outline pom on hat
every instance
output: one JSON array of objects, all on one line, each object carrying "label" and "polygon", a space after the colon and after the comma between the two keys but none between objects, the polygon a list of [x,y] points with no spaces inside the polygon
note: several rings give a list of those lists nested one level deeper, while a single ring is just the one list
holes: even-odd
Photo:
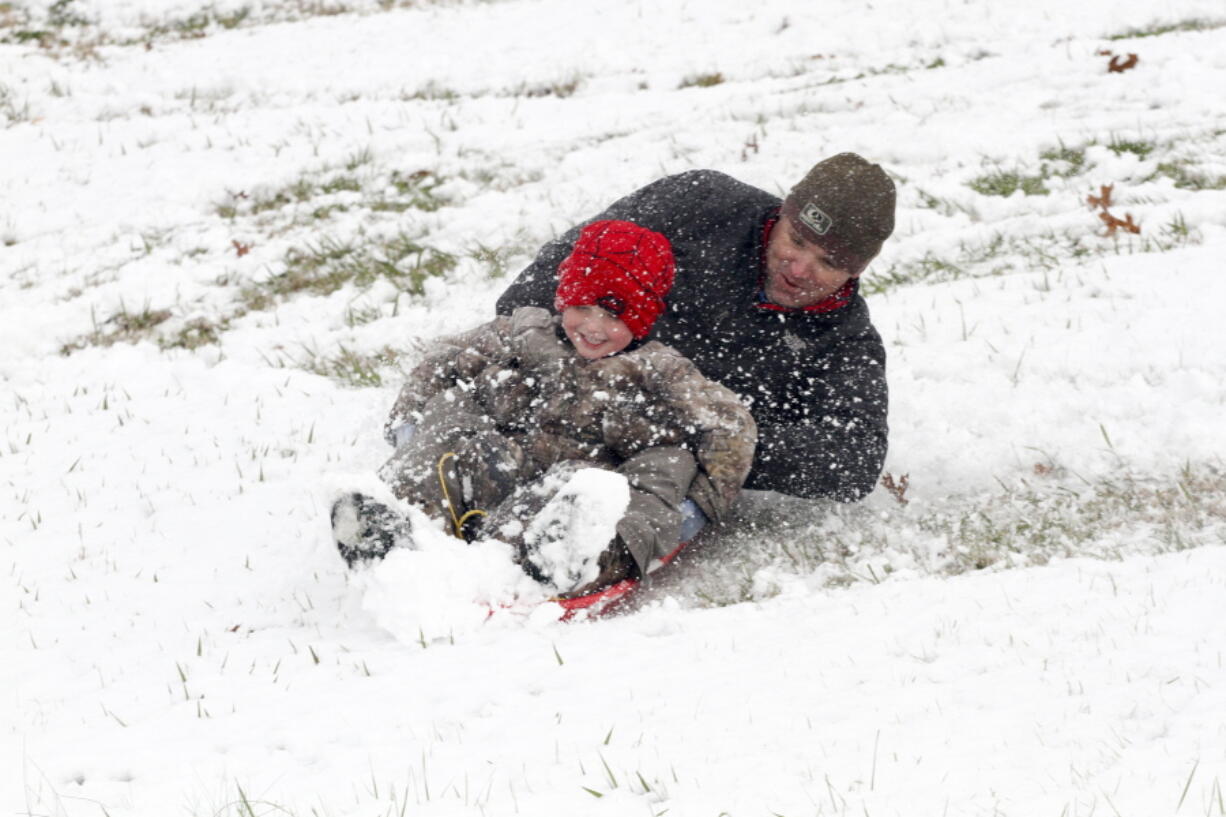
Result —
[{"label": "pom on hat", "polygon": [[600,306],[621,319],[637,339],[644,338],[665,308],[665,299],[673,284],[675,273],[675,262],[670,243],[665,236],[631,222],[610,220],[594,222],[583,228],[570,255],[558,267],[559,282],[555,298],[555,309],[559,312],[571,306]]}]

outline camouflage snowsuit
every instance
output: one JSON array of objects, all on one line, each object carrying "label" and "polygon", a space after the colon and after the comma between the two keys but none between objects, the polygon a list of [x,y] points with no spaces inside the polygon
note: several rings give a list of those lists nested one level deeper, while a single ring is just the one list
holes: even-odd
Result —
[{"label": "camouflage snowsuit", "polygon": [[447,519],[437,473],[440,457],[452,452],[462,487],[464,507],[488,510],[487,533],[508,540],[544,502],[534,489],[544,475],[582,466],[615,470],[626,476],[631,488],[630,505],[616,529],[641,570],[676,547],[680,522],[679,504],[689,496],[711,520],[722,520],[751,468],[757,432],[753,418],[730,390],[706,378],[686,359],[662,343],[651,342],[609,357],[588,361],[579,356],[560,329],[560,318],[539,307],[524,307],[465,333],[442,340],[411,373],[384,427],[390,442],[394,429],[407,421],[417,425],[413,439],[400,447],[379,472],[400,498],[416,503],[436,518]]}]

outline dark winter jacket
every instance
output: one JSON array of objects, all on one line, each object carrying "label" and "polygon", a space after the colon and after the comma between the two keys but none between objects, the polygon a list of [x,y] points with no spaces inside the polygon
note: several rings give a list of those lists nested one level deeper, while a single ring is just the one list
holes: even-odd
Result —
[{"label": "dark winter jacket", "polygon": [[[624,219],[662,233],[670,240],[676,260],[676,282],[669,296],[667,312],[656,322],[651,337],[672,346],[695,363],[704,374],[733,390],[749,407],[758,425],[759,441],[747,488],[775,490],[796,496],[855,501],[872,490],[880,474],[887,448],[887,395],[884,347],[858,291],[847,306],[827,313],[772,309],[759,305],[767,227],[781,206],[780,198],[713,171],[694,171],[661,179],[621,199],[591,220]],[[546,305],[552,302],[558,264],[567,256],[583,224],[547,244],[498,300],[499,314],[526,304]]]},{"label": "dark winter jacket", "polygon": [[[388,431],[408,421],[418,425],[415,438],[451,434],[458,423],[465,424],[464,435],[496,433],[502,457],[519,482],[535,478],[559,463],[577,461],[624,472],[631,483],[631,506],[618,531],[642,568],[676,548],[677,506],[688,494],[712,520],[722,518],[739,491],[752,463],[756,432],[753,418],[730,390],[703,376],[693,364],[662,343],[650,342],[609,357],[585,361],[560,331],[560,318],[538,308],[524,307],[465,333],[441,340],[412,371],[387,421]],[[400,497],[414,502],[438,490],[433,473],[437,458],[428,439],[398,451],[383,472]],[[676,453],[665,458],[649,454],[662,449]],[[474,425],[460,415],[479,415],[480,423]]]}]

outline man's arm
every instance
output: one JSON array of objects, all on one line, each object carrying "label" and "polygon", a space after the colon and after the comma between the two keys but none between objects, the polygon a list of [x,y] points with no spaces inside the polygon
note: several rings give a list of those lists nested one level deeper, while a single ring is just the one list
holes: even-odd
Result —
[{"label": "man's arm", "polygon": [[791,495],[809,498],[827,497],[841,502],[853,502],[861,499],[873,490],[881,472],[886,452],[885,432],[847,433],[815,425],[797,424],[759,425],[759,441],[752,472],[744,487],[757,490],[772,490]]},{"label": "man's arm", "polygon": [[887,450],[887,416],[888,395],[882,354],[846,355],[838,370],[821,372],[832,396],[815,406],[811,416],[798,421],[782,421],[769,417],[765,411],[758,418],[758,442],[753,467],[744,487],[757,490],[771,490],[806,498],[827,497],[844,503],[860,500],[873,490],[881,473]]},{"label": "man's arm", "polygon": [[552,310],[555,292],[558,285],[557,270],[562,261],[569,255],[582,228],[588,222],[584,222],[545,244],[531,264],[523,270],[496,301],[496,314],[505,316],[521,306],[536,306]]}]

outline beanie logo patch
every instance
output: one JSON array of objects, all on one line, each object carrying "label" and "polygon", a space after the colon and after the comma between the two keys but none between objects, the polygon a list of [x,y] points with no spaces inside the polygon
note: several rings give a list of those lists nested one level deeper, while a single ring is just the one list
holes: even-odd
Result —
[{"label": "beanie logo patch", "polygon": [[833,225],[833,221],[830,216],[820,209],[816,204],[808,203],[801,210],[799,214],[799,219],[817,235],[826,235]]}]

